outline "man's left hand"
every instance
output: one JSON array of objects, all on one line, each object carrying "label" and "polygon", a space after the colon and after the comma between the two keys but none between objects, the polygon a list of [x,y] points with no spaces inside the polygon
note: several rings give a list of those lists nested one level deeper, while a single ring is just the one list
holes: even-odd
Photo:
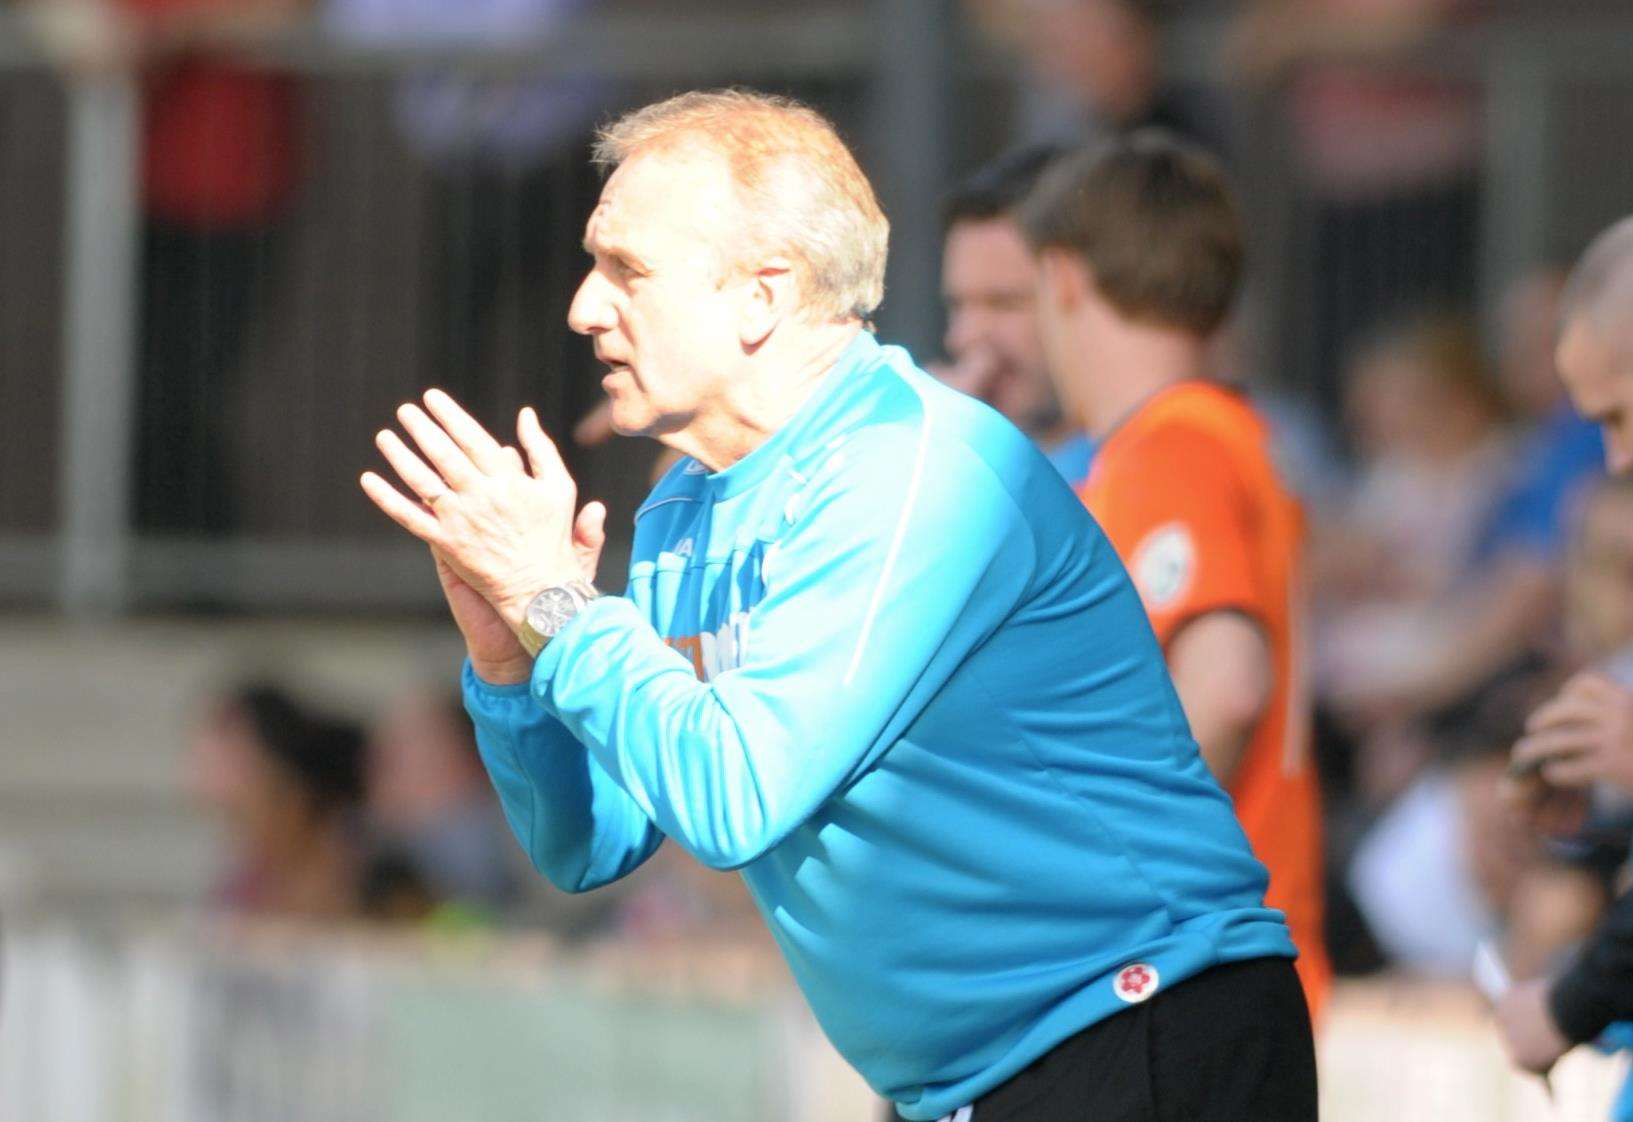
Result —
[{"label": "man's left hand", "polygon": [[1515,984],[1497,1005],[1496,1012],[1499,1029],[1511,1061],[1521,1069],[1544,1076],[1572,1045],[1556,1026],[1548,1004],[1548,982],[1542,978]]},{"label": "man's left hand", "polygon": [[[577,489],[556,448],[543,431],[532,408],[520,411],[517,438],[526,454],[500,443],[445,393],[433,389],[424,395],[425,409],[411,403],[398,407],[397,418],[417,446],[418,452],[389,429],[378,433],[375,443],[419,502],[412,501],[378,474],[365,472],[361,482],[366,493],[387,515],[438,551],[463,581],[480,593],[513,629],[519,628],[526,605],[542,589],[576,580],[593,580],[596,558],[575,547],[573,535]],[[593,503],[576,517],[596,521],[605,514]]]}]

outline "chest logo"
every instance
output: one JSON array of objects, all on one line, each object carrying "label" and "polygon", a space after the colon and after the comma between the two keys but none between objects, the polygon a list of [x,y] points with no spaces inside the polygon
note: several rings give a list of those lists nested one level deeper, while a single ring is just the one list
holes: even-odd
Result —
[{"label": "chest logo", "polygon": [[689,658],[699,679],[705,682],[741,665],[746,655],[749,612],[736,612],[720,629],[693,636],[667,637],[664,642]]}]

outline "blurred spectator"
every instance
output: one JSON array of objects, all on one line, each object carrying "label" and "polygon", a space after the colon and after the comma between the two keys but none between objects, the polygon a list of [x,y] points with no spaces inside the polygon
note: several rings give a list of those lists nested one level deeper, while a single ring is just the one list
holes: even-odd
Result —
[{"label": "blurred spectator", "polygon": [[1301,189],[1309,204],[1310,256],[1306,274],[1314,292],[1307,377],[1325,414],[1336,423],[1343,405],[1342,358],[1356,340],[1394,309],[1430,302],[1466,310],[1472,299],[1479,204],[1476,183],[1482,137],[1478,93],[1470,84],[1435,71],[1427,60],[1402,64],[1444,30],[1461,24],[1478,6],[1478,0],[1255,0],[1245,9],[1232,52],[1238,73],[1250,84],[1284,86]]},{"label": "blurred spectator", "polygon": [[1038,257],[1037,319],[1051,374],[1069,413],[1096,443],[1093,464],[1078,493],[1128,569],[1162,650],[1202,760],[1231,797],[1247,838],[1270,874],[1265,902],[1284,913],[1299,954],[1297,969],[1312,1016],[1319,1020],[1331,978],[1322,935],[1320,803],[1310,756],[1308,718],[1296,685],[1307,674],[1302,662],[1304,516],[1271,460],[1268,426],[1241,394],[1206,379],[1214,342],[1237,296],[1243,265],[1243,234],[1237,204],[1219,164],[1196,146],[1153,130],[1069,156],[1050,169],[1020,209],[1020,221]]},{"label": "blurred spectator", "polygon": [[1470,569],[1479,531],[1494,509],[1512,451],[1504,429],[1505,407],[1486,370],[1472,329],[1455,319],[1427,318],[1381,330],[1355,353],[1348,376],[1350,429],[1360,460],[1358,480],[1344,508],[1320,530],[1315,571],[1322,613],[1318,644],[1318,689],[1342,710],[1367,720],[1400,712],[1404,697],[1424,681],[1444,644],[1463,641],[1448,629],[1448,611]]},{"label": "blurred spectator", "polygon": [[[556,380],[538,407],[546,427],[561,432],[582,410],[571,374],[590,363],[587,346],[562,328],[581,256],[576,240],[598,189],[586,161],[589,127],[605,96],[600,82],[586,78],[565,79],[511,63],[483,69],[479,60],[425,66],[401,81],[395,111],[403,141],[431,173],[429,194],[433,257],[423,319],[431,383],[441,386],[497,431],[514,432],[514,402],[537,395],[543,377]],[[438,47],[469,52],[510,50],[559,32],[591,0],[326,0],[329,28],[345,40],[373,45]],[[500,309],[513,301],[499,350]]]},{"label": "blurred spectator", "polygon": [[358,726],[311,712],[275,685],[251,684],[234,689],[214,701],[195,730],[191,746],[193,791],[206,807],[222,817],[228,834],[229,870],[214,894],[219,906],[237,912],[332,920],[359,914],[359,876],[363,861],[359,835],[365,776],[364,737]]},{"label": "blurred spectator", "polygon": [[1438,758],[1383,815],[1359,846],[1348,878],[1372,932],[1394,965],[1419,973],[1466,979],[1478,941],[1495,936],[1513,968],[1539,969],[1590,930],[1605,902],[1603,882],[1593,869],[1569,866],[1548,855],[1506,809],[1502,794],[1508,748],[1523,730],[1526,713],[1553,678],[1537,668],[1495,680],[1428,730]]},{"label": "blurred spectator", "polygon": [[[1567,282],[1556,363],[1574,404],[1585,417],[1603,426],[1608,467],[1623,474],[1633,467],[1633,342],[1629,325],[1633,308],[1633,219],[1623,219],[1596,238]],[[1527,1070],[1545,1072],[1573,1045],[1591,1040],[1615,1020],[1633,1020],[1633,894],[1623,893],[1566,972],[1556,979],[1532,978],[1513,987],[1497,1009],[1504,1042],[1514,1062]],[[1535,814],[1561,789],[1605,782],[1629,796],[1633,754],[1633,690],[1592,670],[1572,678],[1557,696],[1529,717],[1525,738],[1515,747],[1513,768],[1529,780],[1515,785],[1517,803]],[[1603,554],[1614,559],[1621,552],[1612,536]],[[1614,580],[1592,585],[1615,598]],[[1610,646],[1616,636],[1600,636],[1598,646]],[[1585,536],[1594,534],[1602,523],[1589,522]],[[1615,569],[1621,562],[1613,559],[1603,570]],[[1595,562],[1585,572],[1601,571]]]},{"label": "blurred spectator", "polygon": [[1576,498],[1604,470],[1603,442],[1595,425],[1581,417],[1569,403],[1553,359],[1565,276],[1558,269],[1545,266],[1520,277],[1505,291],[1500,310],[1498,372],[1506,399],[1515,409],[1521,426],[1508,486],[1477,544],[1477,558],[1482,561],[1508,559],[1555,569],[1565,547],[1567,526]]},{"label": "blurred spectator", "polygon": [[1223,155],[1226,150],[1224,116],[1200,88],[1171,82],[1162,74],[1162,37],[1157,0],[967,0],[973,16],[990,37],[1014,49],[1025,62],[1029,78],[1015,131],[1024,140],[1053,142],[1071,146],[1109,135],[1123,135],[1146,128],[1160,128]]},{"label": "blurred spectator", "polygon": [[1035,309],[1037,271],[1033,256],[1013,212],[1061,150],[1050,145],[1020,149],[977,171],[952,191],[943,205],[942,291],[948,316],[944,344],[952,362],[929,368],[941,380],[992,405],[1042,446],[1069,482],[1078,483],[1088,472],[1089,442],[1064,418],[1044,362]]},{"label": "blurred spectator", "polygon": [[755,904],[741,878],[722,874],[695,861],[678,846],[669,845],[660,850],[645,868],[634,874],[629,891],[618,902],[610,918],[609,936],[649,944],[707,940],[722,944],[744,944],[774,949],[768,930],[759,919]]},{"label": "blurred spectator", "polygon": [[[1548,269],[1520,278],[1502,303],[1500,370],[1506,401],[1516,404],[1518,427],[1502,468],[1490,477],[1495,489],[1486,514],[1478,516],[1462,564],[1454,564],[1457,578],[1427,602],[1413,673],[1374,683],[1371,703],[1384,702],[1404,713],[1422,713],[1451,703],[1519,657],[1553,629],[1558,612],[1561,565],[1567,519],[1585,485],[1602,473],[1602,443],[1596,429],[1572,410],[1552,364],[1552,341],[1562,278]],[[1466,524],[1453,523],[1461,528],[1444,543],[1456,550]]]},{"label": "blurred spectator", "polygon": [[221,534],[234,528],[238,516],[230,440],[237,397],[236,370],[267,271],[275,230],[298,179],[296,90],[291,79],[217,57],[236,43],[260,39],[295,19],[310,0],[105,0],[128,58],[143,69],[142,199],[145,222],[142,241],[138,421],[135,457],[135,524],[142,531],[172,534]]},{"label": "blurred spectator", "polygon": [[479,757],[472,726],[458,697],[430,690],[407,694],[390,706],[370,737],[368,752],[368,811],[390,856],[373,870],[382,888],[397,903],[391,910],[397,914],[413,911],[408,899],[416,892],[415,877],[422,881],[425,902],[433,907],[447,902],[500,913],[516,902],[518,884],[514,864],[518,854],[506,831],[498,803]]}]

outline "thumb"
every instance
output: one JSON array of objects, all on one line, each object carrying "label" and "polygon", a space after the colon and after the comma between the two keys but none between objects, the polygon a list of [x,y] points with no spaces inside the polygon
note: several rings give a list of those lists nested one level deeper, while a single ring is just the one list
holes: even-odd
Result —
[{"label": "thumb", "polygon": [[605,505],[599,501],[593,501],[586,504],[579,513],[575,521],[573,534],[574,544],[581,549],[599,552],[605,541],[605,522],[607,511]]}]

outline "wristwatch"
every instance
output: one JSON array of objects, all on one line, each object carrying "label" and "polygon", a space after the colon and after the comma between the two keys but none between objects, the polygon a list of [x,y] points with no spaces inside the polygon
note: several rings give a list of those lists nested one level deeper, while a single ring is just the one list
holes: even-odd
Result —
[{"label": "wristwatch", "polygon": [[577,580],[544,589],[531,600],[524,611],[522,624],[518,633],[519,640],[530,656],[536,657],[547,643],[553,638],[591,601],[602,594],[586,581]]}]

